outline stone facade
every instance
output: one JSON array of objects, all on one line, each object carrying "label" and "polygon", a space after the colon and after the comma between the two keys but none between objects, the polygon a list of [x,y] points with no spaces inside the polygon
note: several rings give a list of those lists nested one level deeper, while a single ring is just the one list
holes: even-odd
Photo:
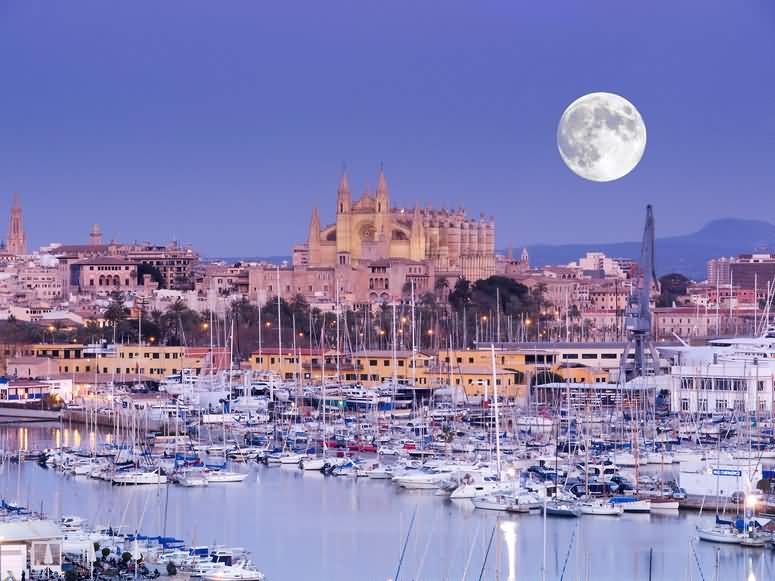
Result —
[{"label": "stone facade", "polygon": [[[380,171],[375,192],[363,192],[359,200],[353,201],[347,176],[342,174],[337,191],[335,223],[322,226],[317,209],[313,209],[306,242],[293,248],[293,267],[280,269],[279,293],[287,298],[300,293],[313,302],[333,299],[337,288],[341,299],[350,303],[373,303],[401,299],[407,283],[412,283],[417,295],[433,290],[435,279],[443,277],[453,284],[459,276],[473,281],[491,276],[496,273],[494,219],[469,218],[462,209],[396,208],[391,206],[389,189],[384,173]],[[261,301],[277,295],[277,273],[275,268],[262,266],[250,270],[250,299]]]},{"label": "stone facade", "polygon": [[336,223],[321,226],[317,209],[313,209],[306,245],[299,246],[294,254],[294,264],[298,266],[323,267],[358,265],[376,260],[397,259],[429,263],[435,272],[464,277],[472,281],[495,274],[495,219],[469,218],[462,209],[392,208],[385,175],[381,170],[375,192],[364,192],[358,200],[353,201],[346,173],[342,175],[337,192]]}]

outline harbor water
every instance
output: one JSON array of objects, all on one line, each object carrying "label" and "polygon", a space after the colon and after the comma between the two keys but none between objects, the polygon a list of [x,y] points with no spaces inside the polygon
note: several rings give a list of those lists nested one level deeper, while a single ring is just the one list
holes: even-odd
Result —
[{"label": "harbor water", "polygon": [[[538,514],[514,515],[474,509],[470,501],[452,501],[428,491],[405,491],[388,481],[325,476],[291,467],[236,464],[231,468],[251,474],[241,483],[184,489],[173,485],[118,487],[104,481],[65,475],[30,462],[4,463],[0,475],[1,497],[57,517],[76,513],[93,523],[122,527],[121,531],[173,535],[192,544],[218,544],[248,548],[254,563],[273,581],[321,580],[351,581],[399,579],[430,580],[498,579],[637,580],[715,579],[757,581],[775,578],[775,550],[751,549],[693,541],[697,524],[713,522],[713,513],[626,514],[619,518],[587,516],[576,519],[544,518]],[[0,431],[0,445],[7,451],[50,447],[62,442],[88,448],[95,435],[50,425],[3,427]],[[407,534],[414,515],[414,527]]]}]

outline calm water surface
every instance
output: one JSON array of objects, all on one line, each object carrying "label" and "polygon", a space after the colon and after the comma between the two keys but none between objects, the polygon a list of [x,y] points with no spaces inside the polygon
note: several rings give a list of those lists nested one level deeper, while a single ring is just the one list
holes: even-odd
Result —
[{"label": "calm water surface", "polygon": [[[246,482],[189,489],[177,487],[115,487],[101,481],[63,475],[30,462],[2,466],[0,489],[2,496],[57,516],[76,513],[94,523],[120,525],[147,533],[173,535],[195,544],[215,543],[246,547],[271,581],[323,580],[342,581],[386,580],[395,576],[401,548],[414,511],[417,519],[398,578],[404,580],[479,580],[490,535],[496,529],[482,579],[511,581],[541,579],[544,521],[540,515],[505,516],[491,511],[474,510],[469,501],[453,502],[426,491],[404,491],[387,481],[327,477],[295,468],[235,465],[235,469],[251,473]],[[689,543],[699,522],[712,522],[714,516],[685,513],[670,515],[625,515],[619,518],[590,517],[568,520],[550,518],[546,522],[547,580],[649,580],[649,551],[653,549],[651,580],[708,579],[758,581],[775,579],[775,551],[695,543],[696,555]],[[0,428],[0,447],[9,450],[20,446],[30,449],[53,446],[58,438],[87,447],[95,438],[72,429],[60,434],[58,427]],[[717,549],[719,564],[718,578],[715,568]]]}]

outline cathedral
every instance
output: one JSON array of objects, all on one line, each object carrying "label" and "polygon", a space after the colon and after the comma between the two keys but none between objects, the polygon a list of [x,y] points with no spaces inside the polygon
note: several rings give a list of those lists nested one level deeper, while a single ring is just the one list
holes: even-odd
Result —
[{"label": "cathedral", "polygon": [[468,218],[463,209],[395,208],[391,206],[389,190],[384,172],[380,169],[375,192],[365,191],[357,200],[353,200],[346,172],[341,176],[336,196],[336,221],[332,224],[321,226],[317,209],[313,209],[306,243],[294,249],[294,266],[312,268],[333,268],[369,266],[379,262],[419,263],[430,269],[434,275],[450,278],[464,277],[472,281],[495,274],[495,219]]}]

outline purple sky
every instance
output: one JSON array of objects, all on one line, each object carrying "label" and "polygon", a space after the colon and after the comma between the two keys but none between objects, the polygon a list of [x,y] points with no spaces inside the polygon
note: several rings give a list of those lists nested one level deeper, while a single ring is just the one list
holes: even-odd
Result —
[{"label": "purple sky", "polygon": [[[336,186],[342,161],[347,162],[355,195],[374,182],[383,161],[395,204],[464,205],[472,213],[496,214],[498,245],[544,242],[638,240],[646,202],[654,203],[659,235],[691,232],[712,218],[734,216],[775,220],[775,5],[770,0],[655,2],[525,2],[319,1],[297,2],[158,0],[124,2],[0,0],[0,216],[5,216],[14,190],[21,193],[30,244],[86,241],[90,223],[98,222],[109,239],[186,240],[208,255],[288,254],[293,243],[305,239],[311,206],[319,206],[323,223],[333,220]],[[566,105],[592,90],[620,93],[636,105],[647,123],[648,143],[644,159],[632,174],[614,183],[585,183],[563,166],[555,144],[556,125]]]}]

